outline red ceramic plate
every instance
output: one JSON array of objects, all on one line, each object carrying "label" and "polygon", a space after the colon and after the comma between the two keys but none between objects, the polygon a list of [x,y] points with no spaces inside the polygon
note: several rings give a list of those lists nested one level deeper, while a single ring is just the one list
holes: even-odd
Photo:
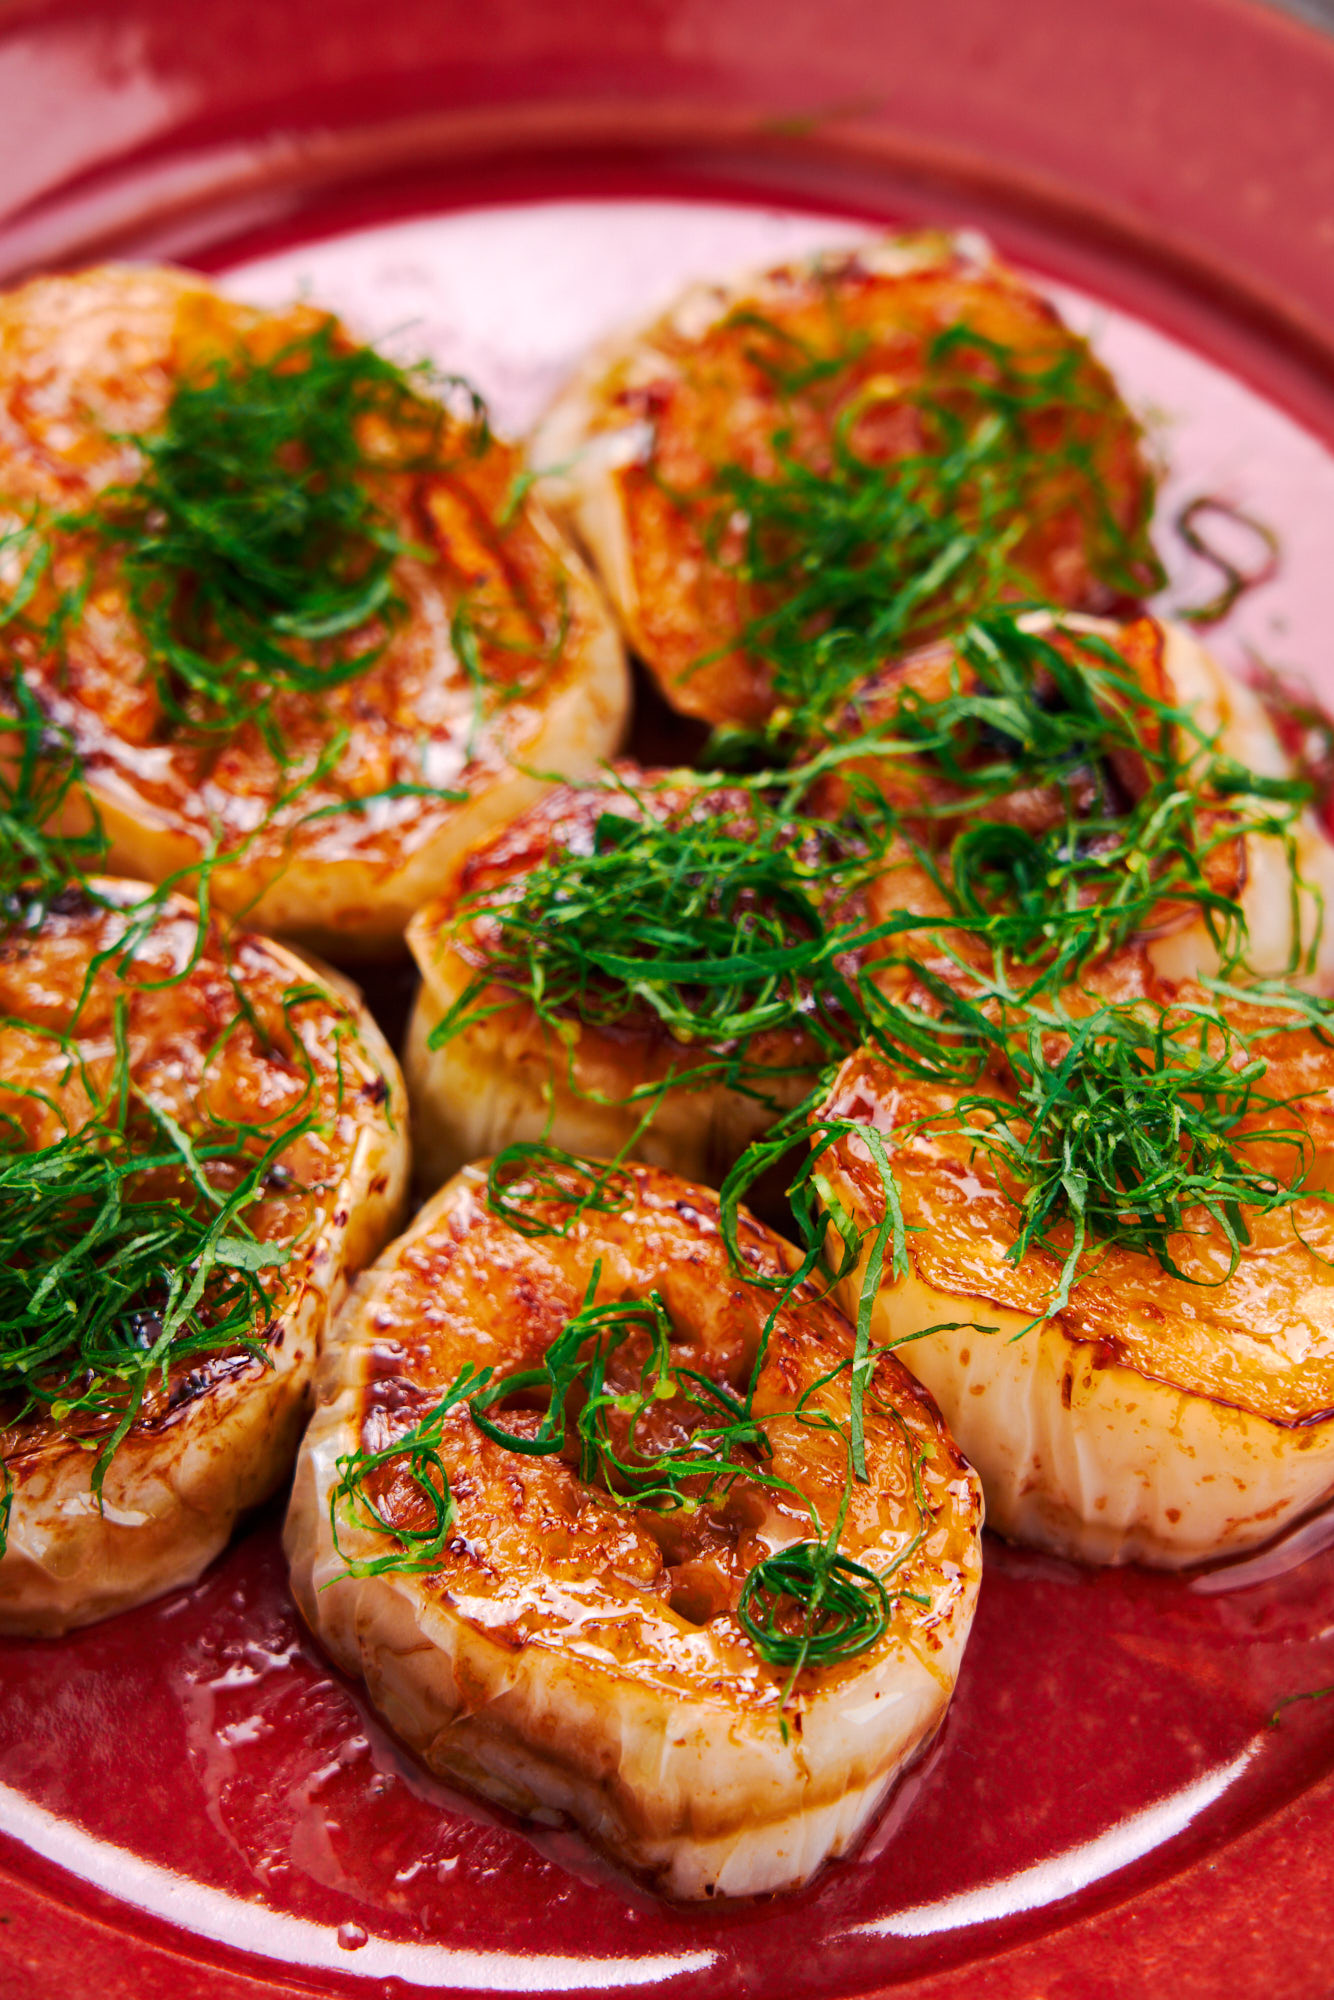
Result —
[{"label": "red ceramic plate", "polygon": [[[1196,491],[1223,493],[1281,531],[1284,565],[1219,635],[1223,651],[1297,668],[1334,700],[1334,344],[1334,42],[1240,0],[936,0],[929,8],[874,0],[623,0],[615,8],[545,0],[13,0],[0,14],[0,277],[113,253],[198,261],[253,297],[277,297],[303,280],[369,328],[473,369],[510,421],[521,422],[581,342],[621,315],[652,307],[676,281],[874,222],[976,222],[1089,321],[1136,398],[1161,407],[1175,472],[1164,523],[1177,605],[1209,581],[1171,542],[1171,512]],[[302,1636],[286,1594],[275,1516],[258,1520],[195,1589],[66,1640],[0,1649],[0,1991],[6,2000],[257,2000],[282,1994],[663,1993],[670,2000],[843,2000],[876,1994],[1091,2000],[1143,1994],[1313,1996],[1334,1992],[1334,1700],[1304,1699],[1334,1683],[1334,1523],[1321,1520],[1249,1563],[1188,1578],[1091,1572],[991,1545],[978,1620],[946,1731],[861,1853],[788,1902],[682,1913],[635,1892],[560,1827],[523,1831],[424,1778]]]}]

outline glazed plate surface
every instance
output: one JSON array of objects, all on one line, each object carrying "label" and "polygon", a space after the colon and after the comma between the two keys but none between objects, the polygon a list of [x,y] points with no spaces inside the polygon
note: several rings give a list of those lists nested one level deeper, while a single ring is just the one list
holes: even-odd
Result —
[{"label": "glazed plate surface", "polygon": [[[1067,7],[946,0],[932,10],[727,4],[552,10],[521,0],[496,8],[137,1],[128,6],[19,6],[0,16],[0,276],[112,254],[183,258],[260,304],[307,292],[406,359],[425,354],[478,380],[502,429],[526,426],[587,341],[664,303],[683,281],[924,220],[979,225],[1094,337],[1171,464],[1159,514],[1170,609],[1190,608],[1217,584],[1172,528],[1181,505],[1204,493],[1238,504],[1278,533],[1283,562],[1216,635],[1224,658],[1294,671],[1334,703],[1334,152],[1334,46],[1238,0]],[[0,1648],[0,1993],[8,2000],[251,2000],[293,1994],[655,1993],[677,2000],[841,2000],[869,1996],[1324,1995],[1334,1900],[1334,1700],[1315,1699],[1334,1682],[1334,1520],[1318,1520],[1247,1563],[1186,1578],[1086,1571],[989,1543],[981,1607],[948,1726],[862,1850],[794,1900],[682,1913],[646,1897],[559,1826],[522,1830],[424,1777],[304,1637],[286,1590],[275,1514],[256,1520],[194,1589],[65,1640]],[[406,997],[390,979],[373,998],[392,1024]],[[651,714],[635,747],[655,754]]]}]

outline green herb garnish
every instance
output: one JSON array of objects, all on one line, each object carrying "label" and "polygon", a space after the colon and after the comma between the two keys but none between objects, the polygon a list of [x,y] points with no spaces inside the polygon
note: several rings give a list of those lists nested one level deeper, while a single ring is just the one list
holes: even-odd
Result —
[{"label": "green herb garnish", "polygon": [[[850,1043],[839,1008],[845,982],[838,961],[858,926],[839,919],[865,886],[885,837],[885,814],[874,799],[835,829],[781,808],[757,786],[738,786],[725,795],[679,773],[660,794],[611,780],[588,847],[552,841],[540,862],[516,883],[469,898],[459,908],[450,933],[472,955],[469,933],[477,927],[484,962],[431,1035],[432,1046],[440,1047],[517,1000],[531,1007],[573,1070],[578,1050],[569,1033],[573,1022],[608,1025],[640,1013],[657,1020],[680,1048],[699,1052],[676,1077],[688,1089],[718,1080],[775,1104],[784,1078],[802,1075]],[[747,1051],[752,1037],[783,1029],[799,1029],[804,1047],[787,1062],[755,1062]],[[625,1101],[653,1106],[664,1086],[658,1079],[633,1089]]]},{"label": "green herb garnish", "polygon": [[[439,1567],[455,1517],[455,1505],[441,1451],[446,1417],[488,1382],[492,1371],[465,1365],[443,1398],[390,1444],[374,1452],[359,1450],[336,1459],[337,1480],[330,1493],[330,1522],[333,1545],[352,1577],[366,1577],[388,1573],[425,1574]],[[387,1518],[367,1490],[372,1477],[390,1465],[407,1478],[427,1516],[427,1526],[417,1529]],[[355,1559],[348,1556],[339,1540],[349,1526],[395,1537],[398,1546],[378,1558]]]},{"label": "green herb garnish", "polygon": [[[1244,595],[1270,581],[1277,572],[1280,559],[1280,546],[1275,532],[1262,521],[1216,495],[1200,495],[1183,505],[1176,515],[1174,524],[1181,541],[1217,573],[1221,582],[1215,595],[1202,603],[1176,612],[1176,616],[1196,626],[1211,626],[1225,619]],[[1200,524],[1209,520],[1229,522],[1242,531],[1255,553],[1255,561],[1245,566],[1206,535]]]},{"label": "green herb garnish", "polygon": [[[143,467],[132,483],[105,489],[87,511],[60,515],[52,525],[58,534],[86,537],[116,556],[166,714],[180,726],[225,735],[254,718],[281,755],[271,703],[282,689],[317,694],[367,671],[406,607],[395,571],[401,557],[426,554],[405,533],[388,484],[394,474],[436,467],[446,458],[451,414],[425,394],[425,373],[402,370],[371,349],[347,344],[332,322],[323,322],[264,358],[242,352],[207,362],[176,385],[160,429],[133,438]],[[474,402],[464,450],[486,437],[481,406]],[[58,611],[49,642],[81,607],[76,596]]]},{"label": "green herb garnish", "polygon": [[0,1408],[6,1429],[40,1418],[85,1431],[96,1449],[91,1488],[99,1500],[107,1467],[154,1383],[166,1394],[171,1372],[208,1353],[239,1349],[267,1366],[263,1335],[272,1311],[261,1273],[286,1263],[290,1246],[257,1239],[247,1219],[294,1131],[287,1128],[256,1153],[246,1148],[247,1131],[225,1127],[192,1139],[168,1113],[134,1093],[125,1068],[123,1053],[112,1093],[96,1117],[51,1145],[30,1149],[11,1118],[0,1146]]},{"label": "green herb garnish", "polygon": [[[813,1156],[801,1175],[814,1176],[828,1146],[854,1137],[871,1146],[888,1199],[884,1221],[896,1276],[908,1271],[907,1235],[892,1166],[893,1152],[917,1135],[959,1135],[973,1154],[986,1160],[1016,1210],[1015,1236],[1006,1256],[1015,1264],[1036,1248],[1055,1260],[1059,1272],[1041,1318],[1060,1312],[1089,1267],[1089,1259],[1116,1247],[1150,1255],[1169,1275],[1190,1283],[1222,1284],[1234,1274],[1251,1236],[1247,1215],[1291,1212],[1301,1201],[1331,1198],[1313,1177],[1314,1147],[1298,1109],[1305,1095],[1276,1095],[1267,1082],[1271,1045],[1289,1034],[1310,1030],[1328,1044],[1334,1036],[1334,1003],[1268,982],[1241,996],[1218,981],[1166,1003],[1147,999],[1105,1003],[1073,991],[1045,1002],[998,987],[969,995],[915,966],[921,1001],[879,1000],[870,1046],[894,1073],[949,1089],[949,1108],[907,1118],[885,1133],[830,1115],[819,1122]],[[1204,1235],[1226,1246],[1227,1271],[1209,1280],[1181,1269],[1172,1242]],[[1244,998],[1257,1010],[1251,1020],[1220,1003]]]},{"label": "green herb garnish", "polygon": [[[90,795],[82,783],[77,762],[57,734],[48,727],[25,681],[16,675],[6,686],[13,716],[0,716],[0,932],[19,922],[32,928],[71,881],[102,865],[109,847]],[[64,831],[67,819],[86,822],[84,830]]]},{"label": "green herb garnish", "polygon": [[[1280,841],[1293,877],[1293,973],[1311,969],[1320,933],[1301,939],[1295,835],[1298,815],[1312,788],[1304,780],[1267,778],[1236,765],[1189,709],[1164,700],[1142,685],[1121,653],[1105,637],[1070,626],[1046,628],[1017,613],[997,611],[970,621],[953,643],[948,689],[928,696],[905,679],[891,715],[847,747],[858,774],[852,786],[887,787],[898,803],[904,841],[945,899],[953,928],[1051,989],[1155,925],[1169,905],[1204,924],[1225,973],[1246,972],[1247,927],[1225,851],[1243,835]],[[1025,821],[1007,817],[1008,803],[1019,792],[1029,799]]]},{"label": "green herb garnish", "polygon": [[[829,729],[849,691],[912,646],[949,632],[1007,597],[1032,598],[1034,583],[1030,545],[1059,519],[1076,518],[1090,575],[1107,597],[1140,597],[1163,580],[1146,533],[1151,491],[1128,526],[1117,519],[1095,467],[1090,428],[1106,402],[1093,393],[1082,346],[1040,368],[962,325],[936,336],[917,386],[867,384],[840,409],[829,430],[827,463],[812,464],[795,428],[780,429],[772,444],[777,469],[762,476],[734,464],[718,473],[713,549],[759,606],[730,644],[767,666],[775,704],[763,739],[799,744]],[[889,460],[857,446],[858,429],[883,406],[913,412],[922,435],[918,447]],[[723,555],[738,520],[743,528],[740,554]],[[717,746],[731,754],[746,743],[724,735]]]},{"label": "green herb garnish", "polygon": [[[418,1573],[439,1567],[456,1510],[440,1450],[446,1416],[467,1400],[472,1422],[494,1444],[523,1456],[562,1456],[576,1469],[579,1480],[611,1505],[689,1516],[723,1506],[738,1482],[783,1496],[808,1512],[816,1538],[787,1546],[753,1565],[735,1613],[762,1659],[790,1669],[783,1704],[804,1665],[848,1659],[874,1645],[887,1628],[894,1598],[913,1594],[887,1588],[888,1579],[921,1545],[929,1515],[918,1455],[913,1460],[913,1488],[920,1528],[880,1574],[838,1552],[851,1490],[846,1485],[834,1524],[828,1530],[801,1489],[767,1468],[771,1454],[765,1427],[785,1415],[808,1427],[836,1434],[850,1451],[848,1430],[811,1398],[854,1365],[850,1358],[807,1387],[789,1412],[752,1413],[761,1353],[745,1398],[674,1358],[672,1322],[661,1297],[597,1303],[602,1265],[593,1268],[582,1304],[546,1351],[540,1366],[490,1380],[491,1371],[464,1369],[443,1397],[387,1446],[343,1455],[329,1502],[335,1547],[341,1525],[352,1524],[393,1538],[397,1546],[373,1557],[346,1560],[349,1574]],[[428,1525],[417,1530],[389,1517],[368,1491],[368,1482],[389,1467],[413,1486]],[[688,1433],[683,1443],[663,1445],[652,1437],[652,1416],[667,1403]],[[505,1404],[522,1397],[526,1421],[520,1430],[499,1420]],[[616,1370],[616,1357],[630,1344],[643,1349],[642,1358]]]}]

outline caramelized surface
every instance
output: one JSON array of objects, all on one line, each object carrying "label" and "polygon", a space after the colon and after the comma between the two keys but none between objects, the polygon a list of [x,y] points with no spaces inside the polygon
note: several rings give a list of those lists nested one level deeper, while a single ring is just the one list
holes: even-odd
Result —
[{"label": "caramelized surface", "polygon": [[[622,1671],[639,1683],[771,1710],[786,1674],[762,1661],[734,1615],[743,1578],[762,1555],[813,1533],[805,1508],[739,1480],[729,1498],[684,1518],[625,1504],[583,1484],[568,1457],[522,1457],[485,1438],[462,1405],[446,1418],[442,1455],[459,1512],[442,1564],[414,1587],[509,1648],[541,1645]],[[603,1260],[598,1300],[638,1299],[659,1288],[676,1331],[673,1360],[743,1394],[773,1296],[730,1273],[714,1196],[643,1165],[625,1170],[625,1203],[616,1214],[586,1213],[560,1235],[520,1236],[487,1209],[481,1172],[461,1176],[362,1286],[358,1338],[365,1340],[354,1428],[358,1442],[378,1450],[438,1399],[466,1361],[506,1373],[533,1367],[582,1303],[594,1261]],[[930,1403],[888,1355],[879,1359],[867,1403],[869,1484],[853,1482],[843,1549],[879,1570],[924,1531],[920,1546],[894,1574],[894,1588],[926,1595],[926,1608],[898,1597],[887,1634],[869,1654],[804,1673],[803,1686],[852,1682],[893,1644],[908,1642],[929,1664],[936,1632],[971,1574],[977,1514],[965,1471]],[[839,1312],[803,1292],[776,1319],[755,1405],[772,1445],[771,1469],[812,1499],[826,1532],[833,1524],[847,1479],[843,1445],[791,1416],[797,1397],[851,1354],[852,1331]],[[741,1233],[747,1267],[767,1279],[783,1273],[787,1253],[772,1233],[745,1219]],[[415,1527],[422,1502],[409,1481],[389,1473],[374,1496],[388,1518]],[[811,1405],[847,1422],[847,1371],[813,1393]],[[679,1441],[697,1417],[673,1400],[653,1420],[662,1440]],[[568,1202],[527,1209],[557,1224],[571,1223]],[[913,1495],[912,1459],[923,1452],[924,1518]],[[619,1367],[634,1370],[636,1355],[623,1349]]]},{"label": "caramelized surface", "polygon": [[[287,688],[271,704],[281,760],[253,721],[221,735],[180,723],[165,711],[113,550],[98,551],[79,536],[56,537],[54,566],[28,610],[39,624],[92,561],[93,584],[84,613],[55,653],[32,637],[23,644],[25,670],[46,712],[73,740],[100,801],[157,837],[161,852],[125,857],[146,874],[163,874],[211,844],[239,853],[222,898],[239,907],[281,867],[358,863],[370,880],[391,877],[459,817],[459,801],[415,795],[377,796],[399,786],[477,793],[536,745],[550,707],[589,670],[588,647],[605,642],[602,614],[537,507],[510,504],[522,465],[517,451],[492,439],[480,451],[469,428],[451,419],[442,471],[370,471],[364,476],[396,528],[422,555],[400,558],[395,572],[408,615],[390,626],[374,621],[348,640],[352,649],[383,648],[363,673],[315,694]],[[33,502],[77,512],[107,485],[135,478],[139,456],[124,436],[160,426],[176,383],[221,355],[267,356],[326,321],[304,305],[266,315],[224,300],[202,281],[177,271],[108,267],[69,278],[42,278],[0,299],[0,501],[19,519]],[[451,624],[464,606],[476,647],[475,676],[459,656]],[[575,740],[578,764],[610,747],[620,715],[603,724],[591,752]],[[386,458],[405,441],[367,432],[368,452]],[[594,704],[615,708],[606,688]],[[559,764],[560,743],[542,745]]]},{"label": "caramelized surface", "polygon": [[[777,436],[784,433],[789,453],[817,469],[829,464],[835,427],[870,391],[873,401],[852,423],[850,442],[859,455],[888,463],[924,448],[923,420],[906,398],[922,381],[933,340],[958,324],[1013,352],[1025,373],[1069,361],[1080,405],[1075,413],[1041,409],[1028,421],[1035,466],[1027,487],[1028,525],[1013,558],[1039,598],[1067,607],[1106,610],[1113,598],[1089,566],[1096,511],[1083,475],[1056,465],[1058,450],[1074,444],[1087,452],[1092,481],[1119,529],[1142,522],[1151,488],[1137,428],[1106,374],[1042,299],[1003,267],[975,260],[946,238],[923,238],[784,267],[731,288],[698,288],[635,340],[587,370],[538,435],[539,462],[558,466],[581,441],[596,469],[574,475],[599,485],[599,505],[583,511],[581,524],[632,639],[676,707],[714,723],[758,724],[773,706],[767,666],[729,644],[764,605],[735,574],[742,530],[719,515],[716,478],[730,464],[764,479],[777,472]],[[602,502],[617,512],[616,558],[598,540]],[[782,368],[810,373],[802,387],[785,391]],[[821,371],[830,357],[846,357],[845,366]]]},{"label": "caramelized surface", "polygon": [[[493,911],[522,898],[529,878],[546,860],[593,853],[598,821],[604,814],[677,823],[685,815],[722,822],[739,838],[754,821],[748,794],[740,787],[708,791],[673,783],[669,772],[644,770],[622,759],[614,768],[625,789],[560,786],[467,856],[450,891],[419,914],[409,939],[426,981],[443,981],[453,993],[494,967],[498,977],[479,997],[479,1005],[498,1007],[495,1015],[468,1031],[470,1036],[513,1052],[517,1041],[540,1040],[560,1075],[572,1064],[577,1089],[621,1098],[651,1082],[730,1053],[774,1074],[772,1089],[786,1101],[798,1102],[819,1064],[819,1043],[799,1024],[753,1034],[744,1045],[679,1041],[659,1015],[625,988],[591,986],[589,1008],[580,1018],[572,1006],[564,1010],[580,1027],[570,1049],[556,1044],[529,1003],[505,981],[506,932]],[[830,897],[823,919],[829,926],[857,920],[864,901],[859,893]],[[797,1015],[816,1005],[813,991],[797,1003]],[[521,980],[530,969],[522,962],[515,968]]]},{"label": "caramelized surface", "polygon": [[[1305,1127],[1314,1159],[1310,1196],[1286,1211],[1244,1211],[1250,1239],[1231,1278],[1226,1244],[1202,1212],[1168,1246],[1183,1276],[1172,1276],[1149,1254],[1118,1246],[1097,1248],[1058,1322],[1068,1339],[1093,1349],[1099,1365],[1118,1364],[1153,1380],[1289,1427],[1313,1424],[1334,1410],[1334,1210],[1321,1196],[1334,1185],[1334,1049],[1310,1032],[1265,1033],[1290,1017],[1236,1000],[1224,1003],[1229,1017],[1246,1026],[1269,1065],[1264,1093],[1294,1101],[1253,1126]],[[896,1136],[889,1158],[902,1196],[909,1260],[918,1278],[982,1321],[991,1305],[1039,1319],[1059,1283],[1060,1258],[1036,1248],[1014,1263],[1007,1255],[1022,1221],[1015,1197],[954,1112],[956,1092],[897,1075],[865,1051],[845,1063],[826,1102],[826,1111]],[[851,1135],[836,1146],[837,1171],[864,1222],[883,1214],[880,1175],[863,1143]],[[1259,1143],[1247,1155],[1282,1176],[1293,1170],[1289,1148]],[[1006,1100],[1004,1080],[991,1076],[984,1088]],[[923,1119],[943,1121],[926,1131],[913,1129]]]},{"label": "caramelized surface", "polygon": [[[199,919],[192,905],[171,898],[125,963],[133,886],[101,883],[108,907],[77,890],[67,892],[37,933],[13,933],[0,947],[0,1118],[36,1149],[79,1129],[116,1090],[120,1014],[135,1131],[144,1123],[143,1144],[162,1151],[135,1099],[167,1112],[198,1144],[237,1123],[255,1128],[240,1144],[249,1156],[261,1156],[285,1129],[294,1132],[246,1220],[261,1241],[306,1243],[349,1197],[354,1158],[372,1133],[387,1141],[387,1105],[394,1077],[364,1036],[355,1010],[268,941],[243,934],[229,947],[212,931],[199,952]],[[162,1425],[220,1381],[264,1374],[262,1363],[239,1348],[194,1358],[149,1394],[131,1439]],[[101,1431],[110,1419],[69,1419],[63,1424],[34,1418],[0,1435],[11,1467],[30,1455],[51,1455],[74,1429]],[[347,1250],[356,1262],[377,1248],[376,1226],[391,1208],[401,1179],[387,1148],[370,1193],[375,1216],[353,1218]],[[251,1335],[281,1342],[283,1314],[313,1275],[299,1255],[287,1267],[264,1274],[272,1316]],[[213,1169],[219,1189],[236,1185],[244,1168],[238,1159]],[[169,1175],[153,1191],[158,1195],[190,1192]]]}]

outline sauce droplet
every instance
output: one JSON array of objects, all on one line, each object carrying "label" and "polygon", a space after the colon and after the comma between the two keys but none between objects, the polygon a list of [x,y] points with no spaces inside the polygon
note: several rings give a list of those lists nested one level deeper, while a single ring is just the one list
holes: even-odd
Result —
[{"label": "sauce droplet", "polygon": [[338,1927],[337,1937],[339,1945],[342,1949],[350,1951],[359,1950],[368,1943],[368,1934],[364,1926],[352,1921],[346,1921]]}]

